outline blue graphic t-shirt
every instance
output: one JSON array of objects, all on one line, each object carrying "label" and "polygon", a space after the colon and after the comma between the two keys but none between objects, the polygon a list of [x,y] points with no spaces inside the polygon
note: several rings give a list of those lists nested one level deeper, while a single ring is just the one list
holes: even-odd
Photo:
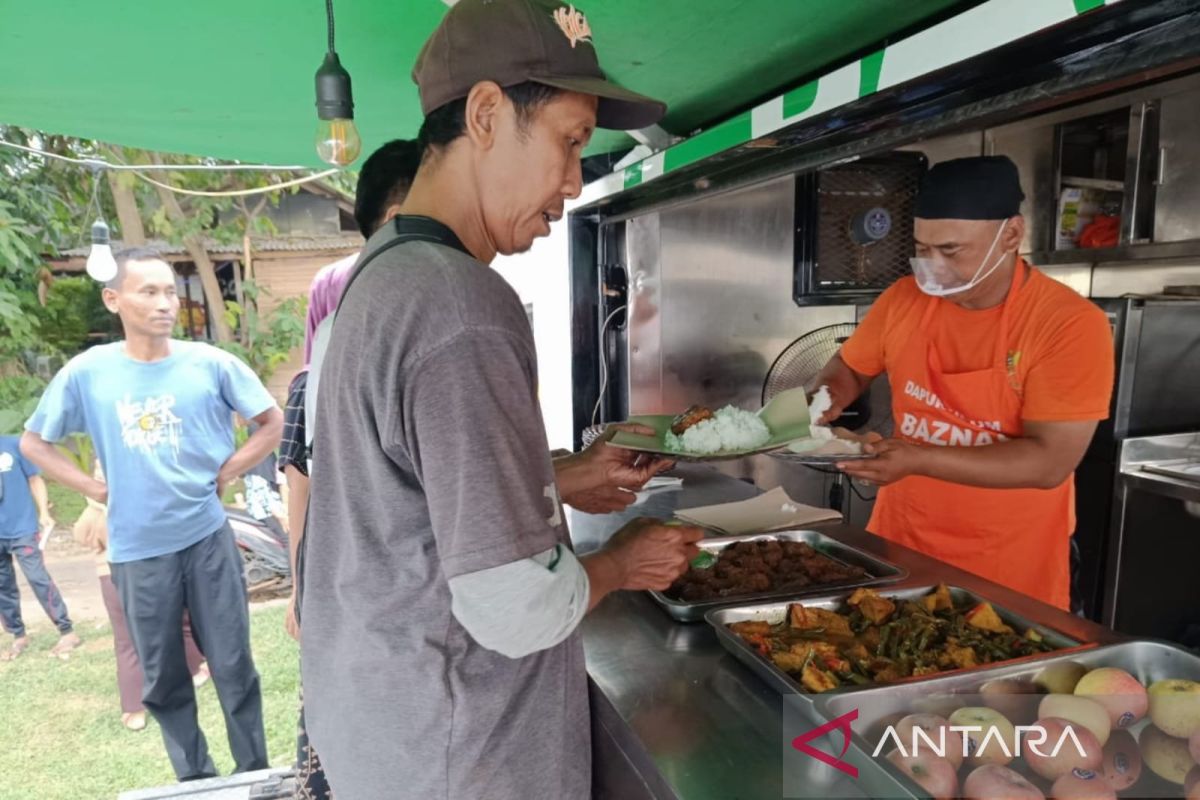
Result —
[{"label": "blue graphic t-shirt", "polygon": [[51,382],[26,428],[55,443],[72,433],[87,433],[93,440],[109,486],[108,511],[108,559],[116,564],[181,551],[216,531],[225,521],[225,512],[217,495],[216,478],[220,468],[234,452],[233,411],[250,420],[276,404],[255,374],[235,356],[206,344],[172,340],[170,357],[153,363],[138,362],[125,355],[123,342],[96,347],[72,359]]},{"label": "blue graphic t-shirt", "polygon": [[0,539],[14,539],[36,534],[39,530],[38,512],[28,482],[30,477],[39,474],[38,468],[22,456],[19,450],[19,438],[12,436],[0,436]]}]

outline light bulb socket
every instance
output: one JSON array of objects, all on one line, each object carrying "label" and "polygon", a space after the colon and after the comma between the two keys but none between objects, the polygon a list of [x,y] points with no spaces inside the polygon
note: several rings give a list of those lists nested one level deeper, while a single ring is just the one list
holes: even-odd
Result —
[{"label": "light bulb socket", "polygon": [[322,120],[345,119],[353,119],[353,101],[350,75],[341,64],[338,55],[331,51],[326,53],[323,63],[315,75],[317,117]]},{"label": "light bulb socket", "polygon": [[110,230],[108,225],[101,219],[97,219],[93,224],[91,230],[91,239],[93,245],[110,245]]}]

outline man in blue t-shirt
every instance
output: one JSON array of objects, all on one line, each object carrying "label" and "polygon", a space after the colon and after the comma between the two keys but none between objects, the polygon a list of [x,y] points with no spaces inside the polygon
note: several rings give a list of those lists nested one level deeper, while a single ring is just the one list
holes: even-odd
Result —
[{"label": "man in blue t-shirt", "polygon": [[46,486],[37,467],[20,454],[17,437],[0,435],[0,620],[5,630],[14,635],[14,641],[8,650],[0,652],[0,662],[17,658],[29,645],[21,614],[19,589],[13,564],[15,558],[41,605],[60,633],[60,640],[50,652],[63,658],[81,643],[72,626],[61,594],[46,569],[39,543],[39,533],[44,530],[47,534],[54,523],[50,516]]},{"label": "man in blue t-shirt", "polygon": [[[179,308],[173,269],[152,250],[133,250],[118,256],[118,273],[102,292],[105,305],[121,318],[125,340],[93,348],[69,361],[48,387],[21,440],[21,451],[51,478],[108,507],[108,553],[112,575],[144,674],[143,703],[160,725],[172,766],[181,781],[217,775],[197,720],[195,696],[184,653],[180,619],[188,611],[196,641],[207,658],[225,718],[237,772],[268,767],[259,678],[251,656],[247,599],[241,559],[220,498],[225,488],[279,445],[283,414],[254,373],[236,357],[209,345],[171,339]],[[85,432],[93,439],[108,483],[85,474],[51,444],[75,432]],[[233,412],[261,426],[235,451]]]}]

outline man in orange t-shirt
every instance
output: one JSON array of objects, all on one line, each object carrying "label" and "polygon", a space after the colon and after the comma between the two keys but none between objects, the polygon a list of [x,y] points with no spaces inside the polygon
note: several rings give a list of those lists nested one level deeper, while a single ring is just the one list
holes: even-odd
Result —
[{"label": "man in orange t-shirt", "polygon": [[839,465],[851,477],[881,487],[868,528],[873,532],[1064,609],[1069,605],[1069,538],[1075,526],[1073,474],[1100,420],[1107,416],[1114,371],[1113,341],[1106,317],[1095,305],[1025,262],[1017,253],[1026,228],[1018,209],[1024,197],[1015,165],[1005,157],[964,158],[937,164],[926,174],[916,203],[914,276],[904,277],[880,296],[858,329],[821,373],[817,385],[828,385],[833,405],[822,421],[829,423],[857,398],[877,374],[888,372],[897,437],[872,446],[877,458]]}]

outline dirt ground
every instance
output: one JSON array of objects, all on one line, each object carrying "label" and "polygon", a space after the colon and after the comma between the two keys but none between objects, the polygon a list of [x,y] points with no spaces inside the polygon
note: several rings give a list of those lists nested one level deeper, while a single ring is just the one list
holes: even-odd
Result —
[{"label": "dirt ground", "polygon": [[[64,597],[72,621],[78,624],[90,621],[107,621],[99,584],[96,559],[93,555],[75,543],[69,528],[60,525],[52,534],[44,553],[47,569]],[[52,626],[29,587],[18,566],[14,563],[21,589],[21,601],[22,615],[26,625],[31,631],[50,630]]]},{"label": "dirt ground", "polygon": [[[72,622],[81,627],[90,623],[107,626],[107,618],[98,580],[97,563],[94,556],[75,542],[69,528],[60,525],[52,534],[44,553],[47,569],[64,597]],[[52,626],[18,567],[14,563],[21,591],[22,615],[27,628],[33,632],[52,630]],[[286,591],[255,593],[251,598],[255,606],[286,603]]]}]

